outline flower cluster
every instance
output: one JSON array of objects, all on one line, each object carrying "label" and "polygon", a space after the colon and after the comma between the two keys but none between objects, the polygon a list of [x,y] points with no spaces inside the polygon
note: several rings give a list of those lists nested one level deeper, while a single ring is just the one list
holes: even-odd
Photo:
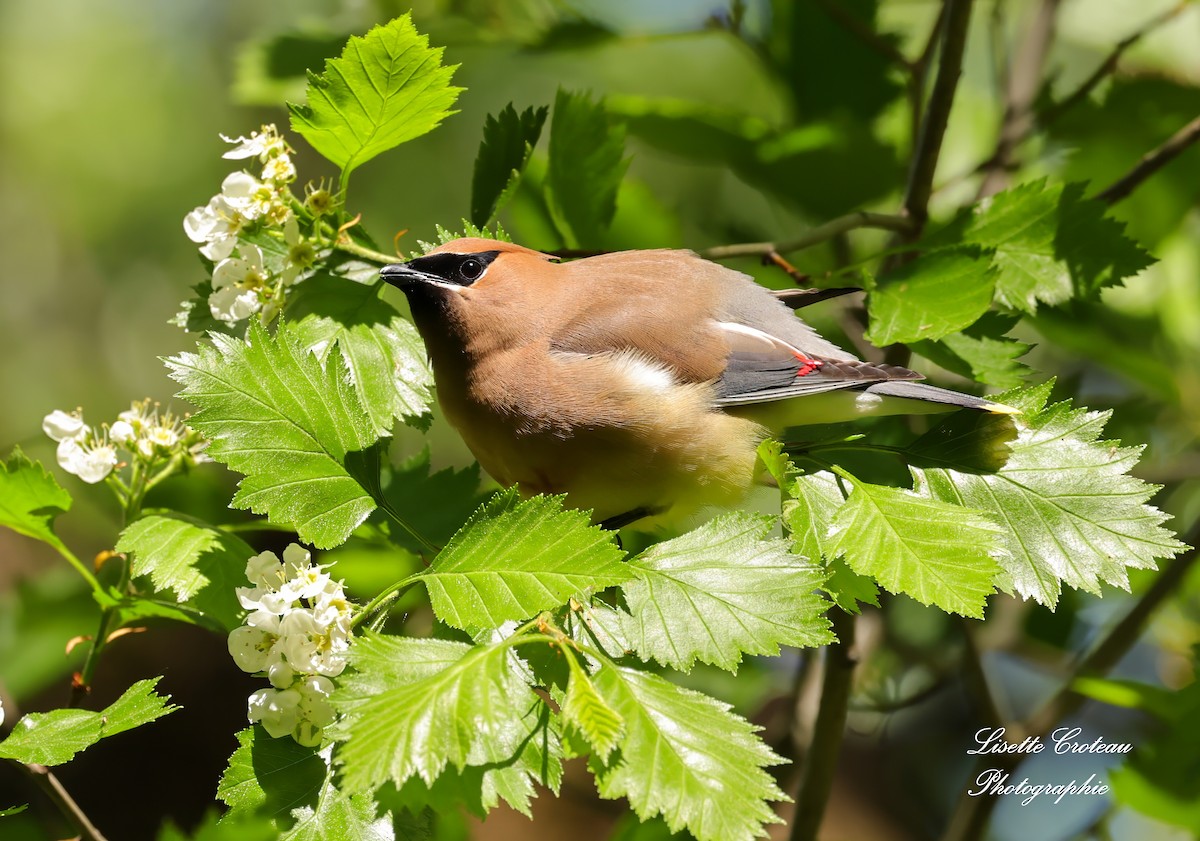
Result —
[{"label": "flower cluster", "polygon": [[43,419],[43,431],[58,444],[57,461],[63,469],[89,483],[97,483],[105,479],[121,463],[117,451],[123,451],[141,467],[149,468],[159,462],[169,463],[175,460],[188,466],[209,461],[202,451],[207,443],[200,434],[184,424],[182,419],[167,411],[160,412],[159,407],[148,399],[133,402],[130,409],[120,413],[115,423],[92,427],[84,423],[80,409],[70,413],[55,409]]},{"label": "flower cluster", "polygon": [[[265,125],[248,137],[230,138],[222,135],[222,139],[235,146],[222,157],[234,160],[254,159],[261,167],[256,175],[243,170],[229,174],[222,183],[221,192],[186,216],[183,223],[186,235],[200,246],[200,253],[214,264],[208,305],[213,318],[233,324],[258,313],[265,324],[272,320],[282,307],[288,287],[309,276],[322,255],[319,217],[335,208],[333,198],[326,189],[309,187],[306,201],[302,204],[288,186],[297,178],[291,149],[274,125]],[[270,249],[285,255],[268,263],[260,246],[249,240],[254,237],[267,237],[282,241],[283,249]],[[302,213],[314,236],[304,236],[297,213]]]},{"label": "flower cluster", "polygon": [[334,721],[334,711],[327,701],[334,684],[328,679],[341,674],[346,665],[351,638],[351,610],[340,581],[333,581],[321,565],[312,565],[309,552],[296,543],[285,548],[282,562],[273,552],[264,552],[250,559],[245,572],[253,587],[236,589],[240,604],[249,612],[243,625],[232,632],[228,640],[229,651],[240,668],[251,673],[265,672],[273,688],[259,690],[249,697],[249,720],[260,723],[273,738],[290,734],[298,743],[308,746],[320,744],[323,728]]}]

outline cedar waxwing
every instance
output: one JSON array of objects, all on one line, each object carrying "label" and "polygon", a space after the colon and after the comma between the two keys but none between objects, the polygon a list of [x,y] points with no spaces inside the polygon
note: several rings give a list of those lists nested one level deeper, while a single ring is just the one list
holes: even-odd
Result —
[{"label": "cedar waxwing", "polygon": [[443,244],[421,258],[382,268],[381,277],[404,292],[431,359],[440,406],[484,469],[503,486],[517,484],[523,493],[565,493],[570,506],[594,511],[594,521],[616,528],[645,517],[689,513],[706,504],[736,504],[755,480],[756,448],[764,437],[790,426],[841,421],[869,415],[946,411],[961,407],[1010,413],[1015,410],[986,400],[915,382],[922,376],[905,368],[865,363],[816,334],[775,295],[746,276],[682,250],[624,251],[567,262],[511,243],[468,237]]}]

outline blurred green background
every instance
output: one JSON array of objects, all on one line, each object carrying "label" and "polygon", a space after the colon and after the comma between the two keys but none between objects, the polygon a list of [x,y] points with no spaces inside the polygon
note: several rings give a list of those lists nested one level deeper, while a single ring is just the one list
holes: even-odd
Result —
[{"label": "blurred green background", "polygon": [[[149,395],[169,404],[174,388],[158,358],[192,347],[195,339],[167,322],[205,272],[181,227],[182,216],[211,197],[230,168],[218,133],[247,134],[265,122],[287,123],[278,101],[303,94],[297,71],[340,49],[343,39],[411,8],[400,2],[148,2],[144,0],[1,0],[0,5],[0,250],[4,291],[0,314],[0,441],[53,465],[53,448],[39,428],[50,410],[82,407],[90,423],[112,418],[133,399]],[[611,112],[628,120],[631,164],[606,247],[707,246],[787,237],[858,206],[892,212],[898,206],[910,141],[903,87],[887,64],[825,17],[816,2],[685,0],[430,0],[411,4],[415,24],[460,67],[454,81],[467,89],[445,126],[367,165],[356,177],[350,206],[381,244],[403,229],[406,252],[468,214],[472,165],[484,116],[503,107],[549,104],[558,86],[608,96]],[[1108,433],[1149,447],[1138,474],[1169,486],[1158,501],[1182,532],[1200,516],[1200,152],[1192,148],[1114,210],[1160,262],[1100,301],[1044,311],[1015,334],[1039,345],[1027,358],[1037,380],[1057,374],[1060,395],[1116,412]],[[1190,6],[1123,54],[1116,76],[1023,148],[1013,184],[1044,174],[1106,186],[1200,111],[1200,7]],[[206,806],[244,715],[245,677],[224,660],[224,644],[192,628],[145,635],[113,650],[95,699],[111,698],[133,678],[160,673],[186,709],[151,736],[196,754],[186,779],[164,761],[158,785],[169,804],[147,811],[118,837],[150,837],[164,814],[191,823]],[[60,705],[79,655],[62,656],[67,639],[92,632],[94,611],[62,562],[5,531],[0,534],[0,678],[11,700],[31,710]],[[961,737],[922,708],[895,718],[862,718],[832,810],[846,837],[921,838],[939,824],[920,809],[945,809],[953,792],[937,767],[913,783],[915,807],[879,757],[960,754]],[[978,181],[962,177],[991,153],[1002,114],[1003,71],[1039,3],[1035,0],[977,2],[965,65],[939,170],[935,217],[970,202]],[[1070,91],[1104,60],[1116,43],[1176,4],[1167,0],[1063,0],[1045,97]],[[1055,614],[1015,609],[1016,652],[991,661],[1019,706],[1045,686],[1035,663],[1076,649],[1128,601],[1114,592],[1102,601],[1073,593]],[[912,680],[914,648],[935,647],[949,634],[946,618],[899,598],[894,609],[873,619],[882,643],[864,678],[881,692]],[[1128,669],[1142,679],[1178,687],[1190,678],[1200,581],[1193,581],[1159,619]],[[695,124],[669,132],[644,114],[645,97],[679,100],[711,122],[736,118],[741,127],[791,127],[761,158],[782,168],[742,166]],[[138,753],[100,746],[64,775],[91,805],[128,810],[147,797],[143,782],[111,769]],[[845,3],[909,56],[919,50],[939,8],[934,0],[856,0]],[[82,558],[111,546],[118,521],[103,492],[61,475],[77,502],[59,529]],[[1077,838],[1090,817],[1001,809],[994,838]],[[764,698],[787,687],[789,676],[759,665],[717,691],[763,721]],[[799,268],[818,273],[881,247],[883,235],[863,233],[799,255]],[[557,247],[528,190],[501,217],[517,241],[536,247]],[[233,479],[214,467],[162,493],[189,493],[216,510],[227,502]],[[1183,837],[1125,811],[1113,819],[1112,838]],[[471,459],[454,435],[439,425],[433,435],[434,464],[467,464]],[[787,63],[770,60],[786,14],[809,24]],[[301,182],[329,174],[297,137]],[[0,836],[39,838],[36,820],[13,819]],[[813,314],[820,327],[839,333],[840,304]],[[779,286],[787,279],[748,260],[737,266]],[[19,796],[0,775],[0,808]],[[421,442],[408,433],[396,448],[411,454]],[[1120,718],[1112,734],[1142,726]],[[605,828],[612,816],[580,813]]]}]

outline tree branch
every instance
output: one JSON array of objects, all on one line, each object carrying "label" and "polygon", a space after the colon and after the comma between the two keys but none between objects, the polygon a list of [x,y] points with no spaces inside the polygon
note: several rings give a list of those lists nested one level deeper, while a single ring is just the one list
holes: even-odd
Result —
[{"label": "tree branch", "polygon": [[862,228],[872,228],[904,232],[911,231],[914,223],[906,217],[865,211],[856,211],[818,226],[793,239],[779,242],[756,242],[718,246],[698,251],[702,258],[714,260],[746,256],[766,256],[794,252],[814,246],[851,230]]},{"label": "tree branch", "polygon": [[982,662],[981,652],[965,619],[959,619],[958,623],[964,642],[964,656],[962,660],[962,675],[965,686],[985,724],[995,728],[1006,724],[1006,719],[1001,713],[989,685]]},{"label": "tree branch", "polygon": [[854,653],[856,618],[835,607],[829,611],[833,629],[839,641],[826,647],[820,701],[811,744],[806,754],[789,837],[790,841],[816,841],[832,787],[844,734],[854,671],[858,661]]},{"label": "tree branch", "polygon": [[79,833],[79,838],[85,841],[107,841],[104,835],[94,825],[51,770],[44,766],[31,763],[16,763],[40,788]]},{"label": "tree branch", "polygon": [[905,241],[914,241],[920,234],[928,217],[928,204],[941,147],[961,72],[963,56],[973,0],[946,0],[941,41],[941,54],[937,74],[921,127],[909,174],[902,211],[915,223],[913,229],[904,234]]},{"label": "tree branch", "polygon": [[1061,0],[1043,0],[1029,29],[1022,41],[1020,51],[1009,70],[1005,99],[1005,111],[996,147],[984,169],[985,176],[978,190],[977,200],[995,194],[1007,186],[1014,150],[1032,131],[1035,124],[1034,104],[1042,82],[1046,58],[1054,39],[1057,13]]},{"label": "tree branch", "polygon": [[1088,97],[1104,78],[1115,72],[1120,59],[1125,52],[1149,33],[1178,16],[1190,4],[1185,0],[1165,12],[1153,18],[1141,28],[1116,44],[1112,51],[1090,76],[1068,95],[1047,107],[1037,115],[1037,122],[1044,127],[1049,125],[1066,112]]},{"label": "tree branch", "polygon": [[892,62],[910,71],[913,69],[914,63],[904,56],[896,45],[878,33],[856,16],[844,8],[838,0],[817,0],[818,4],[827,15],[870,48]]},{"label": "tree branch", "polygon": [[[1088,654],[1080,658],[1058,691],[1020,726],[1021,735],[1044,736],[1061,720],[1078,710],[1086,699],[1073,689],[1077,677],[1107,673],[1137,642],[1149,617],[1179,586],[1200,556],[1195,547],[1175,559],[1165,568],[1129,611]],[[998,803],[998,798],[990,796],[971,797],[967,794],[968,788],[964,787],[942,841],[972,841],[983,836],[991,815]],[[971,782],[986,770],[994,768],[1010,773],[1018,767],[1025,758],[1022,754],[990,754],[981,757],[972,773]],[[1200,543],[1200,527],[1196,527],[1184,540],[1191,544]]]},{"label": "tree branch", "polygon": [[1160,146],[1143,156],[1138,163],[1128,173],[1104,190],[1096,194],[1095,198],[1111,205],[1126,197],[1144,181],[1200,139],[1200,118],[1199,116],[1178,131]]},{"label": "tree branch", "polygon": [[[9,760],[26,774],[45,794],[57,808],[84,841],[108,841],[105,837],[92,823],[86,814],[51,770],[43,765]],[[5,738],[22,715],[13,698],[9,695],[5,686],[0,685],[0,694],[6,713],[6,726],[0,726],[0,739]]]},{"label": "tree branch", "polygon": [[939,9],[924,46],[918,58],[912,63],[908,83],[908,94],[910,102],[911,122],[911,140],[913,148],[917,148],[923,119],[925,88],[930,64],[938,43],[946,12],[946,7],[943,3]]}]

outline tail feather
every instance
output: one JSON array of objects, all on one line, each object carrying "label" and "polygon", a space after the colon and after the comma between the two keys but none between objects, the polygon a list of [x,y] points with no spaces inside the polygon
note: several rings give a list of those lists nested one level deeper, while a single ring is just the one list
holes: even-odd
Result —
[{"label": "tail feather", "polygon": [[871,384],[863,391],[875,395],[910,399],[1003,414],[1019,414],[1020,410],[983,398],[957,392],[918,382],[895,380]]}]

